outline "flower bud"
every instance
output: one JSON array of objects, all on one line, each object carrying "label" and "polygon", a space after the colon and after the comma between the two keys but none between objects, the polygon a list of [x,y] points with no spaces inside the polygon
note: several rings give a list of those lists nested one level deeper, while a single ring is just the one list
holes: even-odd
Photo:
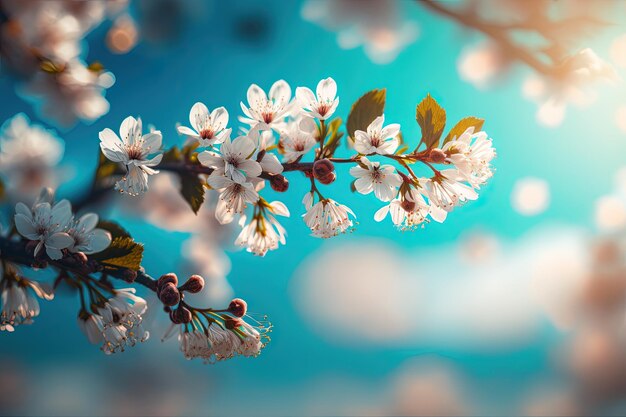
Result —
[{"label": "flower bud", "polygon": [[32,268],[39,269],[44,269],[48,267],[48,262],[47,260],[39,259],[35,259],[32,264],[31,263]]},{"label": "flower bud", "polygon": [[162,286],[158,293],[157,292],[158,297],[164,305],[169,306],[173,306],[179,303],[180,299],[180,294],[174,283],[169,282]]},{"label": "flower bud", "polygon": [[176,286],[178,285],[178,280],[176,274],[172,273],[168,273],[163,275],[158,279],[157,284],[157,291],[159,291],[164,285],[168,283],[173,283],[175,287]]},{"label": "flower bud", "polygon": [[[334,166],[332,162],[327,159],[322,159],[314,162],[312,171],[314,177],[322,182],[321,179],[326,178],[334,171]],[[329,183],[333,181],[327,182]]]},{"label": "flower bud", "polygon": [[321,184],[327,185],[330,184],[336,180],[336,176],[335,172],[330,172],[329,174],[323,177],[319,177],[318,180]]},{"label": "flower bud", "polygon": [[129,283],[133,283],[137,277],[137,271],[136,271],[129,269],[124,269],[121,274],[121,278],[125,281]]},{"label": "flower bud", "polygon": [[440,164],[444,162],[447,156],[445,152],[442,150],[438,148],[434,148],[430,150],[429,155],[429,160],[434,163]]},{"label": "flower bud", "polygon": [[288,179],[284,176],[280,174],[277,174],[270,177],[270,184],[273,190],[277,191],[278,192],[286,192],[289,186],[289,182]]},{"label": "flower bud", "polygon": [[192,293],[198,293],[203,289],[204,285],[204,280],[201,276],[197,275],[193,275],[180,287],[180,291],[186,291]]},{"label": "flower bud", "polygon": [[190,323],[192,320],[192,315],[189,309],[188,309],[184,307],[179,307],[179,308],[173,311],[171,315],[173,315],[177,323]]},{"label": "flower bud", "polygon": [[169,317],[171,322],[175,324],[181,324],[181,322],[179,319],[178,315],[177,310],[170,310],[169,313]]},{"label": "flower bud", "polygon": [[74,255],[78,262],[82,264],[86,264],[88,260],[88,258],[86,254],[82,252],[78,251],[80,252],[75,253],[75,255]]},{"label": "flower bud", "polygon": [[235,317],[228,317],[226,318],[225,319],[225,325],[226,329],[231,330],[232,330],[239,327],[243,325],[243,321],[239,318]]},{"label": "flower bud", "polygon": [[415,209],[416,205],[416,203],[412,201],[406,199],[402,200],[402,201],[400,205],[405,211],[410,213],[411,212]]},{"label": "flower bud", "polygon": [[247,310],[247,303],[242,299],[236,298],[231,301],[228,308],[228,311],[237,317],[242,317],[246,314]]},{"label": "flower bud", "polygon": [[39,243],[39,241],[36,241],[32,240],[34,241],[29,241],[27,242],[25,247],[27,252],[32,253],[33,253],[35,249]]}]

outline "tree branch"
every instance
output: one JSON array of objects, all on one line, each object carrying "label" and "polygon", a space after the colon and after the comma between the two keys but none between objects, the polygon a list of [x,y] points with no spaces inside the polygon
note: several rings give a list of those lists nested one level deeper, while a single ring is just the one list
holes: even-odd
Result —
[{"label": "tree branch", "polygon": [[55,268],[83,276],[88,276],[97,273],[103,273],[114,278],[122,280],[129,283],[135,282],[146,287],[152,291],[156,291],[156,280],[142,270],[136,271],[126,268],[112,268],[92,259],[88,259],[87,262],[83,262],[77,257],[67,256],[59,260],[44,260],[36,258],[32,252],[27,248],[27,242],[20,240],[13,240],[7,237],[0,236],[0,252],[2,259],[12,263],[30,267],[36,266],[40,267],[46,264]]}]

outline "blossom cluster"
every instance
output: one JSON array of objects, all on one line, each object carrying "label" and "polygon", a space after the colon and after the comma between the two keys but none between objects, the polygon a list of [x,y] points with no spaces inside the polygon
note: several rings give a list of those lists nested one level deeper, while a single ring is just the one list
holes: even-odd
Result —
[{"label": "blossom cluster", "polygon": [[[284,176],[287,171],[300,170],[310,179],[311,187],[305,194],[303,220],[315,237],[329,238],[350,230],[356,216],[347,206],[323,195],[318,186],[333,183],[337,177],[334,165],[338,163],[354,164],[348,172],[355,178],[354,189],[362,194],[372,193],[385,204],[374,216],[380,222],[389,212],[394,225],[404,230],[418,227],[431,218],[441,223],[453,209],[463,203],[478,198],[477,190],[494,174],[490,163],[496,154],[490,138],[475,122],[462,126],[438,148],[433,143],[420,150],[423,140],[412,152],[406,153],[408,146],[402,146],[400,123],[385,123],[384,113],[352,133],[355,154],[346,159],[335,158],[334,153],[342,134],[338,130],[341,119],[331,119],[338,108],[337,84],[331,77],[319,81],[315,92],[306,87],[298,87],[293,96],[291,87],[283,80],[276,81],[267,93],[254,83],[247,90],[247,103],[241,102],[242,115],[238,118],[244,125],[234,139],[228,111],[223,106],[210,110],[205,104],[198,102],[192,106],[189,116],[190,126],[178,126],[178,132],[188,137],[187,148],[193,155],[180,165],[163,164],[159,167],[166,170],[187,170],[202,178],[202,185],[218,192],[215,215],[220,224],[227,224],[237,221],[241,229],[235,243],[258,255],[263,255],[286,242],[286,232],[276,218],[290,216],[290,210],[280,201],[268,201],[260,195],[267,181],[275,191],[286,192],[290,184]],[[100,132],[101,147],[105,156],[112,162],[123,164],[127,172],[117,184],[116,189],[132,195],[142,194],[148,187],[148,176],[156,173],[162,158],[160,130],[143,135],[140,120],[129,117],[121,124],[119,137],[108,128]],[[418,177],[410,165],[420,162],[430,170],[431,176]],[[313,153],[313,162],[301,161],[309,153]],[[392,164],[383,164],[376,159],[388,160]],[[441,163],[446,169],[434,168]]]},{"label": "blossom cluster", "polygon": [[95,213],[88,213],[76,218],[72,212],[71,205],[68,200],[54,202],[52,190],[44,189],[31,208],[22,203],[18,203],[15,208],[15,226],[20,235],[34,244],[34,254],[36,258],[44,249],[48,257],[53,260],[58,260],[68,253],[76,253],[80,252],[86,255],[101,252],[111,244],[111,234],[107,231],[96,227],[99,219]]},{"label": "blossom cluster", "polygon": [[[115,288],[108,279],[109,273],[132,284],[139,273],[143,274],[144,284],[151,279],[141,271],[124,267],[124,259],[134,252],[119,252],[129,246],[129,237],[117,230],[115,240],[109,231],[98,227],[98,216],[90,212],[75,220],[68,200],[54,201],[52,190],[44,189],[31,208],[20,202],[15,207],[14,223],[16,232],[26,244],[22,246],[14,239],[0,235],[0,245],[7,250],[0,262],[0,330],[13,332],[18,325],[31,324],[40,311],[38,299],[52,300],[54,296],[53,288],[46,283],[33,281],[23,274],[17,264],[40,268],[52,267],[60,273],[54,283],[54,288],[61,284],[68,285],[79,293],[81,305],[78,315],[78,325],[91,344],[99,344],[106,355],[119,352],[149,339],[150,333],[143,323],[148,304],[145,299],[137,295],[134,287]],[[163,339],[169,338],[178,329],[180,348],[187,360],[197,357],[211,363],[239,356],[257,356],[269,340],[270,325],[265,319],[258,321],[248,314],[246,301],[234,299],[226,309],[196,308],[185,302],[185,293],[199,293],[204,289],[205,281],[200,275],[193,275],[180,286],[176,275],[170,272],[147,286],[155,291],[172,324]],[[15,247],[24,248],[26,252],[14,257]],[[103,274],[99,280],[91,275],[97,272]],[[102,255],[111,246],[113,252]]]},{"label": "blossom cluster", "polygon": [[19,113],[4,123],[0,129],[0,174],[3,178],[6,189],[18,200],[33,200],[45,186],[55,187],[61,178],[58,166],[63,156],[64,150],[64,143],[53,131],[49,130],[38,124],[31,124],[29,119],[24,113]]},{"label": "blossom cluster", "polygon": [[108,112],[109,104],[104,95],[105,91],[112,86],[115,80],[111,73],[103,70],[102,66],[96,63],[88,64],[82,59],[84,38],[91,30],[97,26],[109,15],[117,13],[126,7],[126,0],[98,0],[79,2],[69,0],[49,1],[20,1],[2,0],[0,4],[0,11],[6,18],[0,25],[0,54],[7,66],[25,80],[20,90],[21,94],[39,108],[43,116],[64,125],[73,125],[77,119],[92,121],[97,119]]},{"label": "blossom cluster", "polygon": [[204,280],[199,275],[193,275],[182,285],[177,287],[179,279],[175,273],[162,275],[157,282],[157,294],[169,313],[172,324],[163,337],[163,340],[169,339],[178,332],[178,339],[180,348],[186,359],[200,358],[206,363],[211,363],[232,358],[239,355],[249,357],[258,355],[269,340],[269,335],[272,326],[265,319],[258,321],[247,313],[247,303],[241,299],[233,299],[227,308],[222,310],[195,308],[186,303],[182,296],[183,292],[197,293],[204,288]]}]

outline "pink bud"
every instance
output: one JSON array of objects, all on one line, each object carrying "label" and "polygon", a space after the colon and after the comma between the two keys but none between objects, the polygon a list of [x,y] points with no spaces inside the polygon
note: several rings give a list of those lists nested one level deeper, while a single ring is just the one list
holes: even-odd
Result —
[{"label": "pink bud", "polygon": [[168,283],[173,283],[175,287],[176,286],[178,285],[178,280],[176,274],[172,273],[168,273],[163,275],[158,279],[157,284],[157,290],[160,290],[164,285]]},{"label": "pink bud", "polygon": [[179,307],[179,308],[173,311],[173,315],[175,318],[177,323],[190,323],[192,320],[192,315],[189,309],[188,309],[184,307]]},{"label": "pink bud", "polygon": [[158,297],[164,305],[169,306],[174,306],[180,302],[180,294],[174,283],[169,282],[162,286],[158,293],[157,292]]},{"label": "pink bud", "polygon": [[331,172],[327,175],[322,177],[317,178],[320,183],[326,185],[330,184],[336,180],[336,174],[335,172]]},{"label": "pink bud", "polygon": [[237,298],[231,301],[227,310],[237,317],[242,317],[246,314],[247,310],[247,304],[243,299]]},{"label": "pink bud", "polygon": [[289,186],[289,182],[288,179],[284,176],[280,174],[275,174],[277,175],[272,175],[270,179],[270,184],[273,190],[277,191],[278,192],[286,192]]},{"label": "pink bud", "polygon": [[415,209],[416,205],[416,203],[412,201],[408,200],[405,199],[404,201],[403,199],[400,205],[405,211],[410,213],[411,212]]},{"label": "pink bud", "polygon": [[440,164],[444,162],[446,158],[446,153],[442,150],[438,148],[435,148],[430,150],[429,155],[429,160],[434,163]]},{"label": "pink bud", "polygon": [[225,325],[226,329],[231,330],[232,330],[239,327],[243,325],[243,321],[239,318],[235,317],[227,317],[225,320]]},{"label": "pink bud", "polygon": [[135,271],[130,269],[126,269],[122,271],[121,278],[126,282],[130,283],[134,282],[137,277],[137,271]]},{"label": "pink bud", "polygon": [[192,293],[198,293],[203,289],[204,285],[204,280],[201,276],[197,275],[192,275],[180,288],[181,291],[186,291]]},{"label": "pink bud", "polygon": [[334,165],[330,160],[326,159],[322,159],[314,162],[313,167],[313,176],[321,182],[321,178],[327,178],[334,170]]}]

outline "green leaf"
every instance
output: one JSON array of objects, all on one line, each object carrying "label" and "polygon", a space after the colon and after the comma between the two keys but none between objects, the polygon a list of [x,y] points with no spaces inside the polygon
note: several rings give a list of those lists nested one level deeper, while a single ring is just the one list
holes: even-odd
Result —
[{"label": "green leaf", "polygon": [[181,162],[183,159],[181,152],[177,146],[173,146],[173,147],[168,150],[169,151],[164,152],[162,159],[162,163],[166,163]]},{"label": "green leaf", "polygon": [[361,97],[353,104],[347,120],[347,129],[350,141],[354,143],[354,134],[356,130],[361,130],[365,131],[371,122],[377,117],[383,115],[386,97],[386,89],[375,89],[368,92]]},{"label": "green leaf", "polygon": [[111,235],[113,239],[120,237],[125,238],[131,238],[131,234],[127,231],[117,223],[112,221],[100,220],[96,227],[108,231]]},{"label": "green leaf", "polygon": [[192,209],[194,213],[197,213],[204,201],[204,184],[197,174],[189,173],[181,173],[179,176],[181,184],[180,192],[182,196]]},{"label": "green leaf", "polygon": [[340,139],[343,137],[343,133],[338,131],[342,123],[342,118],[335,118],[328,124],[327,128],[330,133],[330,137],[324,145],[324,157],[332,157],[340,143]]},{"label": "green leaf", "polygon": [[104,154],[100,151],[99,156],[98,166],[96,171],[95,180],[96,183],[100,183],[102,180],[112,176],[113,175],[123,175],[125,172],[119,164],[113,162],[106,158]]},{"label": "green leaf", "polygon": [[421,128],[422,134],[422,142],[426,145],[427,149],[437,147],[445,126],[446,120],[446,114],[444,109],[428,94],[425,99],[417,105],[416,112],[416,119]]},{"label": "green leaf", "polygon": [[143,253],[143,245],[137,243],[130,237],[118,237],[113,239],[109,247],[104,251],[91,255],[90,257],[98,261],[105,266],[116,268],[126,268],[135,271],[140,269]]},{"label": "green leaf", "polygon": [[468,128],[473,127],[475,132],[481,131],[485,120],[475,117],[471,116],[462,119],[450,130],[443,143],[444,144],[458,137],[464,133]]}]

